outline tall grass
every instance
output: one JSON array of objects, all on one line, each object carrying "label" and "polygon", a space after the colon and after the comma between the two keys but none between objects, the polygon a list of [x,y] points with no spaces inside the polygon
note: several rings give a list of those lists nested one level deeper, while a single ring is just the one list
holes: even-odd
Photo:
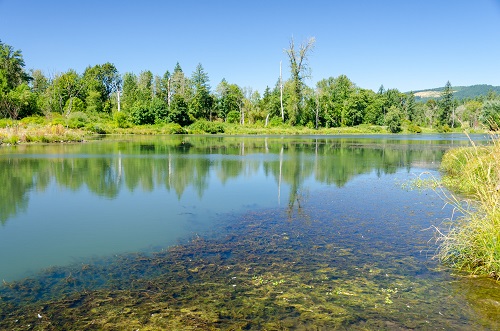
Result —
[{"label": "tall grass", "polygon": [[455,218],[448,232],[440,232],[438,257],[444,263],[456,269],[477,275],[488,275],[500,280],[500,184],[500,140],[496,137],[492,137],[492,144],[488,146],[475,146],[451,150],[445,154],[441,166],[445,173],[443,183],[449,188],[465,196],[466,200],[471,203],[464,203],[454,196],[447,196],[447,200],[457,208],[462,216]]}]

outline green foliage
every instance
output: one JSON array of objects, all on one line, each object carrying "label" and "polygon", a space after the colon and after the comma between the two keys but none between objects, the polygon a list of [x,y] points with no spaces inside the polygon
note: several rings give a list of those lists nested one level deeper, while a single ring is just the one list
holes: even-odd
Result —
[{"label": "green foliage", "polygon": [[234,111],[239,112],[240,106],[242,104],[244,96],[242,90],[235,84],[231,84],[227,83],[227,81],[223,79],[217,87],[217,95],[215,103],[216,111],[219,118],[228,120],[227,117],[230,112]]},{"label": "green foliage", "polygon": [[13,119],[23,118],[24,117],[39,114],[40,112],[38,108],[37,99],[36,94],[32,93],[29,87],[26,83],[21,83],[23,84],[18,85],[13,89],[3,96],[0,95],[0,100],[3,99],[2,105],[4,109],[5,115]]},{"label": "green foliage", "polygon": [[89,122],[89,118],[88,118],[87,114],[86,114],[82,112],[73,112],[68,116],[67,123],[67,127],[75,129],[82,128],[86,126]]},{"label": "green foliage", "polygon": [[84,102],[80,99],[76,97],[72,97],[67,100],[66,103],[64,107],[64,111],[66,114],[70,114],[72,112],[84,112],[85,110],[85,106]]},{"label": "green foliage", "polygon": [[401,127],[402,122],[400,110],[394,106],[392,106],[389,110],[385,117],[385,122],[388,128],[389,132],[394,133],[398,133],[402,131],[402,125]]},{"label": "green foliage", "polygon": [[131,118],[134,124],[139,125],[150,124],[154,124],[156,118],[155,113],[151,107],[147,104],[138,102],[132,108],[130,114],[131,114]]},{"label": "green foliage", "polygon": [[166,120],[168,115],[168,107],[166,103],[162,100],[158,98],[153,98],[149,105],[150,110],[153,114],[154,116],[154,121],[153,123],[161,122]]},{"label": "green foliage", "polygon": [[498,131],[500,128],[500,100],[489,100],[484,103],[482,110],[479,117],[480,121],[492,130]]},{"label": "green foliage", "polygon": [[443,125],[438,127],[438,131],[442,133],[448,133],[452,131],[449,125],[447,124]]},{"label": "green foliage", "polygon": [[173,97],[171,104],[167,119],[167,121],[172,123],[176,123],[182,126],[186,126],[192,123],[191,119],[188,112],[188,107],[184,99],[181,95],[177,94]]},{"label": "green foliage", "polygon": [[41,125],[46,123],[46,119],[44,117],[40,116],[31,116],[23,118],[19,121],[19,122],[23,124],[30,125]]},{"label": "green foliage", "polygon": [[439,103],[440,107],[440,111],[439,113],[438,120],[441,125],[451,125],[452,121],[451,122],[451,117],[453,110],[454,106],[453,95],[453,91],[449,80],[446,84],[444,89],[441,95],[441,99]]},{"label": "green foliage", "polygon": [[0,41],[0,70],[5,78],[7,85],[7,90],[11,90],[20,85],[27,82],[31,79],[24,69],[25,65],[21,50],[14,50],[12,46],[5,44]]},{"label": "green foliage", "polygon": [[408,131],[412,133],[422,133],[422,128],[415,124],[411,123],[410,123],[407,128],[408,128]]},{"label": "green foliage", "polygon": [[103,103],[101,93],[97,91],[91,90],[88,94],[85,100],[86,101],[87,109],[88,112],[101,112],[103,109]]},{"label": "green foliage", "polygon": [[89,123],[85,128],[92,132],[98,134],[106,134],[110,131],[109,130],[103,123]]},{"label": "green foliage", "polygon": [[127,115],[123,112],[115,112],[113,116],[114,121],[116,124],[118,128],[127,128],[131,127],[131,124]]},{"label": "green foliage", "polygon": [[237,111],[231,111],[227,114],[226,121],[228,123],[235,124],[240,122],[240,113]]},{"label": "green foliage", "polygon": [[268,127],[282,127],[289,126],[283,122],[281,118],[282,117],[272,117],[269,121],[268,125],[270,126]]},{"label": "green foliage", "polygon": [[225,131],[224,125],[222,123],[212,122],[204,120],[199,120],[194,123],[190,125],[189,129],[191,133],[207,133],[211,134],[224,133]]}]

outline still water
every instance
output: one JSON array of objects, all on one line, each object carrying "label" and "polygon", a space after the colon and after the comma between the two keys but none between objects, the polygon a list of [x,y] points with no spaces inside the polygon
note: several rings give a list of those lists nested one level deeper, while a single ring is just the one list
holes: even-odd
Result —
[{"label": "still water", "polygon": [[[203,311],[211,310],[197,296],[191,296],[186,284],[203,284],[202,296],[211,296],[211,302],[219,302],[219,315],[179,321],[175,324],[221,328],[272,329],[346,328],[405,329],[495,329],[500,312],[500,289],[494,282],[453,276],[432,258],[436,248],[433,226],[442,227],[453,212],[433,191],[404,190],[403,184],[425,172],[437,177],[440,160],[446,149],[469,145],[468,137],[460,135],[408,136],[221,137],[215,136],[113,137],[79,144],[0,147],[0,279],[4,280],[3,298],[0,290],[0,303],[19,299],[17,308],[39,301],[57,299],[58,294],[106,288],[117,282],[122,290],[131,279],[160,279],[165,273],[178,276],[163,285],[173,289],[177,283],[186,291],[175,297],[179,312],[163,320],[172,321],[194,305]],[[34,279],[41,293],[26,295],[13,284],[30,284]],[[55,285],[61,277],[77,279],[70,290]],[[138,325],[173,326],[149,320],[141,320]],[[239,301],[233,292],[258,301]],[[141,267],[131,262],[138,253],[141,257]],[[484,136],[474,136],[476,142],[487,142]],[[159,259],[170,267],[157,267]],[[235,313],[224,305],[241,308]],[[86,271],[93,265],[93,275]],[[213,270],[206,266],[220,266]]]}]

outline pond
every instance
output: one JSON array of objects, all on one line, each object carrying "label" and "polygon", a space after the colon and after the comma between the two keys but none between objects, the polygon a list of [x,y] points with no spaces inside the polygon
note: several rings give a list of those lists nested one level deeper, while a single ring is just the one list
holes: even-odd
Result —
[{"label": "pond", "polygon": [[[405,183],[421,175],[439,177],[439,163],[446,149],[470,144],[466,135],[281,136],[116,136],[79,144],[13,146],[0,148],[0,279],[0,329],[18,330],[141,329],[303,330],[358,329],[406,330],[411,329],[499,329],[500,286],[489,279],[463,277],[443,268],[433,257],[436,249],[434,227],[445,229],[454,211],[431,190],[408,190]],[[471,137],[480,144],[488,140],[481,135]]]}]

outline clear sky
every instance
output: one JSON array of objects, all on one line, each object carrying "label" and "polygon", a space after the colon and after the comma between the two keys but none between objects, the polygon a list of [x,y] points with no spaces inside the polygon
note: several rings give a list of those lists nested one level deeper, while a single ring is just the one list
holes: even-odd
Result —
[{"label": "clear sky", "polygon": [[480,84],[500,85],[500,0],[381,0],[321,1],[317,0],[291,1],[256,0],[250,1],[221,0],[204,1],[200,0],[158,1],[152,0],[126,1],[87,0],[83,1],[31,0],[0,0],[0,40],[22,51],[28,69],[40,69],[50,75],[66,71],[71,68],[81,73],[87,66],[112,62],[121,73],[148,70],[161,76],[178,62],[189,77],[200,62],[209,76],[213,90],[224,77],[228,82],[262,91],[267,86],[273,87],[279,78],[279,64],[282,60],[284,76],[288,76],[288,61],[284,51],[293,35],[297,45],[311,36],[316,38],[315,48],[310,57],[312,76],[306,83],[313,87],[318,80],[345,74],[359,87],[377,90],[383,84],[385,88],[397,88],[403,92],[444,86],[448,79],[454,86]]}]

